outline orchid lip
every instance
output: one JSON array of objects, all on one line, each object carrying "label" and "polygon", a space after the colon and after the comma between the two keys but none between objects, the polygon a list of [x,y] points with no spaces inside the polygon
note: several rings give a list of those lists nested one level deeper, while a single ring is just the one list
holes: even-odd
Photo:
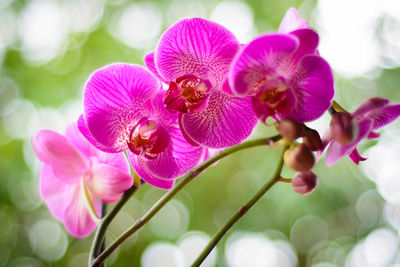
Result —
[{"label": "orchid lip", "polygon": [[170,83],[167,93],[164,99],[165,106],[170,112],[174,112],[178,111],[183,113],[192,112],[198,112],[202,111],[206,108],[208,101],[209,96],[209,92],[211,88],[211,83],[207,80],[199,78],[193,75],[183,75]]},{"label": "orchid lip", "polygon": [[269,115],[274,117],[276,113],[285,113],[289,112],[293,109],[295,102],[295,97],[292,89],[287,87],[283,79],[279,78],[269,81],[262,86],[257,94],[253,98],[253,105],[258,116],[264,121]]},{"label": "orchid lip", "polygon": [[129,141],[127,141],[128,146],[131,152],[137,155],[142,156],[147,159],[152,160],[158,157],[157,155],[165,151],[169,145],[171,140],[170,135],[166,129],[153,120],[143,119],[131,130],[130,137]]}]

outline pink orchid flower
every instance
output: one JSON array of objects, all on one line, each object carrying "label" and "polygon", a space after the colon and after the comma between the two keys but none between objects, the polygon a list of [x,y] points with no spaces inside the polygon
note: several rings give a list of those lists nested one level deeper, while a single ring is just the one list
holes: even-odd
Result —
[{"label": "pink orchid flower", "polygon": [[389,104],[389,99],[380,98],[376,97],[377,98],[371,98],[363,102],[354,112],[350,114],[356,128],[354,131],[356,134],[351,142],[346,144],[339,142],[333,138],[330,129],[324,137],[325,148],[330,143],[326,156],[326,162],[328,166],[335,164],[339,159],[347,155],[352,159],[355,164],[359,164],[359,162],[367,159],[360,155],[357,149],[357,145],[364,139],[377,139],[380,135],[374,131],[396,120],[400,115],[400,103]]},{"label": "pink orchid flower", "polygon": [[97,218],[100,213],[100,202],[109,203],[117,201],[127,189],[132,186],[133,180],[129,173],[129,165],[123,154],[110,154],[101,152],[91,145],[81,134],[75,124],[68,127],[65,136],[50,130],[40,130],[32,141],[35,152],[43,164],[40,177],[40,190],[43,199],[53,215],[65,224],[66,229],[74,236],[81,238],[88,236],[95,228],[97,224]]},{"label": "pink orchid flower", "polygon": [[127,150],[132,165],[137,174],[148,183],[160,188],[169,189],[174,185],[174,179],[185,173],[203,160],[207,149],[200,147],[193,147],[184,138],[179,128],[178,115],[168,112],[164,105],[163,100],[166,92],[162,90],[160,81],[146,69],[138,65],[131,65],[119,63],[107,66],[93,73],[86,85],[84,96],[84,114],[80,118],[78,122],[79,129],[90,142],[102,151],[115,153]]},{"label": "pink orchid flower", "polygon": [[194,18],[182,20],[167,30],[161,37],[156,50],[145,57],[145,63],[151,71],[169,86],[164,102],[169,111],[178,113],[180,126],[184,136],[194,147],[199,145],[211,148],[222,148],[232,146],[245,140],[251,133],[257,122],[254,112],[251,107],[251,99],[235,97],[229,87],[227,80],[230,65],[234,57],[240,48],[240,44],[232,33],[220,25],[204,19]]},{"label": "pink orchid flower", "polygon": [[305,122],[314,120],[321,116],[329,107],[334,94],[333,75],[329,64],[322,58],[318,56],[317,48],[319,40],[317,33],[308,28],[307,22],[299,17],[296,9],[291,8],[286,14],[281,24],[278,34],[265,34],[250,42],[236,58],[231,68],[229,82],[234,93],[238,96],[252,96],[253,106],[258,117],[264,122],[269,116],[279,120],[290,118],[298,122]]}]

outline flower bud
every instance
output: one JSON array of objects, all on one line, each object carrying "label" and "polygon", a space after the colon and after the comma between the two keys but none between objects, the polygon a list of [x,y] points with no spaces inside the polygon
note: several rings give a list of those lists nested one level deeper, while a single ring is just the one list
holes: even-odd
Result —
[{"label": "flower bud", "polygon": [[282,137],[288,140],[293,141],[297,139],[300,136],[303,129],[303,126],[295,121],[289,118],[284,118],[279,124],[278,132],[282,135]]},{"label": "flower bud", "polygon": [[300,172],[296,173],[291,182],[293,187],[294,191],[300,194],[305,195],[311,193],[316,187],[318,183],[317,175],[310,171],[305,171],[307,172]]},{"label": "flower bud", "polygon": [[284,155],[284,161],[287,166],[292,169],[296,171],[309,171],[313,166],[315,162],[315,159],[313,154],[307,146],[303,144],[301,144],[293,148],[287,150]]},{"label": "flower bud", "polygon": [[339,112],[332,115],[332,119],[330,124],[331,134],[333,139],[338,142],[344,145],[348,145],[352,143],[355,139],[357,136],[358,132],[358,128],[350,113]]},{"label": "flower bud", "polygon": [[313,129],[307,129],[303,135],[303,143],[312,151],[317,151],[322,150],[323,146],[322,141],[318,132],[319,131],[317,131]]}]

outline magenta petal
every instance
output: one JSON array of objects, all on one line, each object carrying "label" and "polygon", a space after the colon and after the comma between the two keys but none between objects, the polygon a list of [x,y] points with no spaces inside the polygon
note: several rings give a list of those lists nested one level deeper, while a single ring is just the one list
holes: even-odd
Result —
[{"label": "magenta petal", "polygon": [[134,166],[135,171],[139,177],[149,184],[156,187],[167,190],[172,188],[175,184],[175,180],[167,180],[161,179],[153,175],[150,170],[148,170],[146,165],[144,164],[140,165],[137,160],[137,156],[130,152],[128,152],[130,158],[132,162],[138,162]]},{"label": "magenta petal", "polygon": [[[97,224],[93,220],[87,207],[86,200],[83,194],[82,194],[80,186],[76,186],[73,197],[71,202],[67,203],[67,207],[65,210],[64,219],[64,223],[66,228],[70,234],[76,237],[81,238],[87,237],[96,227]],[[100,215],[100,203],[91,195],[92,202],[98,216]]]},{"label": "magenta petal", "polygon": [[279,33],[288,33],[295,30],[299,29],[308,28],[308,24],[306,20],[302,19],[299,15],[296,9],[292,7],[286,13],[280,25],[279,29]]},{"label": "magenta petal", "polygon": [[372,112],[379,111],[385,106],[389,103],[389,100],[384,98],[374,97],[366,100],[361,103],[358,107],[352,114],[355,118],[361,119],[367,115],[367,114]]},{"label": "magenta petal", "polygon": [[[99,145],[93,138],[89,132],[86,125],[83,115],[80,115],[78,122],[78,127],[81,135],[83,135],[86,139],[84,144],[75,144],[87,157],[92,156],[96,156],[99,163],[108,164],[128,173],[129,173],[130,169],[129,164],[125,156],[121,153],[105,153],[101,151],[111,152],[111,151],[102,147],[95,147]],[[78,139],[78,135],[77,130],[71,131],[67,129],[66,135],[69,140],[73,138]],[[73,133],[76,137],[72,137]],[[72,129],[76,129],[74,126]]]},{"label": "magenta petal", "polygon": [[93,146],[89,142],[83,135],[78,128],[77,124],[72,124],[67,127],[65,135],[69,142],[74,146],[87,158],[91,157],[92,156],[96,156],[101,152]]},{"label": "magenta petal", "polygon": [[95,141],[99,144],[97,147],[104,147],[107,151],[120,152],[127,149],[127,142],[131,129],[138,120],[144,116],[143,111],[143,104],[158,92],[161,86],[159,80],[146,69],[138,65],[118,64],[113,64],[96,71],[90,78],[86,85],[84,100],[84,110],[86,122],[90,133]]},{"label": "magenta petal", "polygon": [[291,32],[290,34],[295,36],[297,37],[299,41],[299,45],[295,53],[292,55],[291,60],[295,62],[297,62],[302,59],[305,55],[311,54],[315,54],[315,52],[317,49],[318,44],[319,40],[318,34],[314,31],[310,29],[302,29]]},{"label": "magenta petal", "polygon": [[62,221],[64,217],[64,213],[68,203],[70,202],[73,197],[75,187],[79,186],[79,180],[75,183],[66,184],[64,181],[55,176],[50,165],[44,164],[41,171],[40,178],[40,192],[43,199],[46,204],[53,215],[58,219]]},{"label": "magenta petal", "polygon": [[119,169],[105,164],[97,164],[92,167],[92,176],[90,180],[89,178],[88,184],[90,191],[100,198],[104,203],[109,203],[117,201],[121,197],[124,192],[132,186],[133,180],[130,174]]},{"label": "magenta petal", "polygon": [[162,81],[166,83],[168,83],[168,81],[163,78],[158,71],[156,66],[155,63],[155,53],[153,52],[151,52],[144,57],[144,61],[146,66],[153,74],[154,75]]},{"label": "magenta petal", "polygon": [[301,60],[293,80],[292,89],[296,97],[296,105],[290,113],[280,114],[279,118],[289,117],[299,122],[307,122],[319,118],[330,106],[334,93],[333,76],[332,71],[328,63],[321,57],[312,55],[308,55]]},{"label": "magenta petal", "polygon": [[331,143],[328,149],[326,156],[326,163],[329,167],[330,166],[334,164],[341,158],[346,155],[350,155],[356,147],[361,141],[363,139],[367,137],[372,127],[372,122],[370,119],[366,119],[358,123],[359,129],[359,133],[357,138],[352,144],[348,145],[343,145],[337,142],[333,141]]},{"label": "magenta petal", "polygon": [[210,97],[208,105],[204,111],[197,113],[187,113],[182,116],[182,129],[192,140],[201,145],[212,148],[222,148],[232,146],[240,143],[246,139],[251,133],[257,122],[256,116],[253,110],[251,99],[250,97],[246,98],[231,97],[221,92],[214,92]]},{"label": "magenta petal", "polygon": [[232,33],[219,24],[201,18],[183,19],[171,27],[161,36],[156,52],[155,61],[158,69],[162,77],[169,81],[173,81],[179,77],[189,74],[194,75],[197,77],[210,80],[215,87],[221,87],[225,79],[229,69],[230,63],[239,49],[240,44]]},{"label": "magenta petal", "polygon": [[93,137],[89,131],[89,130],[87,127],[86,120],[84,119],[84,115],[82,114],[79,118],[77,124],[77,126],[80,132],[86,139],[91,144],[96,148],[99,150],[106,152],[111,153],[115,150],[113,149],[106,148],[98,143]]},{"label": "magenta petal", "polygon": [[358,151],[356,147],[349,155],[350,159],[357,165],[358,165],[360,161],[365,161],[367,158],[361,156]]},{"label": "magenta petal", "polygon": [[146,110],[148,110],[152,115],[151,114],[151,119],[155,121],[161,125],[165,127],[170,126],[177,123],[178,114],[169,112],[165,107],[163,100],[165,96],[166,92],[167,91],[159,91],[150,101],[146,102],[144,106]]},{"label": "magenta petal", "polygon": [[247,45],[236,59],[232,65],[229,80],[233,93],[239,96],[253,95],[265,83],[268,76],[273,76],[274,79],[280,63],[297,49],[298,45],[298,40],[295,38],[288,35],[278,34],[269,34],[257,38]]},{"label": "magenta petal", "polygon": [[397,119],[400,115],[400,103],[393,103],[395,104],[390,104],[386,106],[381,110],[370,116],[368,117],[373,119],[374,123],[373,124],[373,130],[379,129],[380,128],[392,122]]},{"label": "magenta petal", "polygon": [[179,126],[181,130],[183,136],[189,144],[195,147],[200,146],[200,144],[199,144],[188,135],[188,133],[186,133],[185,128],[183,126],[183,117],[184,113],[180,113],[179,116],[178,120],[179,122]]},{"label": "magenta petal", "polygon": [[32,143],[35,151],[40,160],[42,160],[45,164],[49,164],[52,168],[55,175],[60,178],[73,179],[81,176],[89,167],[88,162],[78,150],[69,142],[67,138],[51,130],[41,130],[33,137]]},{"label": "magenta petal", "polygon": [[140,169],[147,173],[150,176],[165,180],[178,178],[189,170],[196,166],[202,158],[206,148],[200,147],[194,147],[187,143],[180,130],[178,127],[169,127],[168,130],[171,135],[171,142],[169,147],[162,153],[158,154],[156,158],[151,160],[139,156],[133,157],[135,156],[130,157],[132,165],[135,170]]}]

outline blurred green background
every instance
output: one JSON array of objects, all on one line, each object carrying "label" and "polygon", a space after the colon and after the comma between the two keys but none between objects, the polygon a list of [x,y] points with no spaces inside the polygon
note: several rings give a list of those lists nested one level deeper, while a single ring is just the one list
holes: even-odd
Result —
[{"label": "blurred green background", "polygon": [[[331,64],[335,72],[336,100],[350,111],[369,96],[387,97],[394,101],[400,101],[400,2],[396,0],[319,0],[298,1],[290,0],[219,1],[215,0],[195,1],[174,0],[144,1],[105,0],[59,1],[46,0],[20,1],[0,0],[0,266],[86,266],[92,236],[81,240],[69,237],[62,224],[52,217],[40,199],[38,184],[40,164],[31,147],[31,138],[39,129],[46,128],[64,132],[66,125],[76,120],[82,111],[82,94],[85,81],[94,70],[112,62],[123,62],[143,64],[142,57],[154,49],[158,38],[166,28],[182,18],[196,16],[211,19],[222,24],[235,33],[241,42],[245,43],[261,33],[276,31],[287,9],[294,5],[320,35],[320,52]],[[400,214],[400,124],[398,121],[381,130],[382,136],[378,141],[366,141],[359,147],[362,154],[370,158],[357,167],[347,158],[329,169],[323,159],[313,168],[319,177],[319,186],[311,195],[303,196],[296,194],[289,184],[278,184],[229,232],[203,266],[400,266],[399,245]],[[227,219],[246,201],[251,197],[273,172],[279,152],[266,148],[253,148],[222,160],[215,166],[203,173],[162,210],[139,234],[129,239],[108,261],[108,266],[188,266],[197,252]],[[164,192],[145,184],[134,196],[115,220],[107,236],[108,243],[141,216]],[[325,116],[310,125],[322,133],[329,124],[329,116]],[[274,130],[259,124],[251,138],[273,134]],[[284,176],[290,177],[293,173],[285,168]]]}]

